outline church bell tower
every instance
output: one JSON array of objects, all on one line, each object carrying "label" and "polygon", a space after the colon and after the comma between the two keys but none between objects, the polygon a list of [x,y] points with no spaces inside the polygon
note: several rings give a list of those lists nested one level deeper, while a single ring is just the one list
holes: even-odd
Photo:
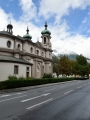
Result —
[{"label": "church bell tower", "polygon": [[45,29],[41,32],[42,36],[41,35],[42,40],[42,44],[44,48],[47,48],[52,49],[51,46],[52,48],[50,40],[51,39],[51,35],[50,37],[51,33],[47,28],[48,26],[46,21],[44,27],[45,25]]}]

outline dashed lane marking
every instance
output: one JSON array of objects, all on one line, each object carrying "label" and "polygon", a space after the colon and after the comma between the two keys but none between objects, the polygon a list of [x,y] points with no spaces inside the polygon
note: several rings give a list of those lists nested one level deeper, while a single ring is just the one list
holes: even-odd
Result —
[{"label": "dashed lane marking", "polygon": [[71,90],[65,93],[63,94],[67,94],[73,91],[74,90]]},{"label": "dashed lane marking", "polygon": [[38,106],[48,102],[54,99],[52,98],[50,99],[49,99],[40,103],[34,105],[25,109],[28,109],[26,110],[31,109]]}]

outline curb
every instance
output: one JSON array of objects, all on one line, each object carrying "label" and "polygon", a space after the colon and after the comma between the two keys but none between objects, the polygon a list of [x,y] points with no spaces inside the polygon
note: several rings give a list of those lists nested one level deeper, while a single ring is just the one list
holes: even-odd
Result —
[{"label": "curb", "polygon": [[61,82],[48,84],[39,85],[26,87],[15,88],[11,89],[0,90],[0,94],[4,93],[8,93],[7,92],[9,93],[12,92],[25,91],[27,90],[39,88],[48,86],[52,86],[60,84],[64,84],[70,82],[74,82],[78,80],[73,80],[71,81]]}]

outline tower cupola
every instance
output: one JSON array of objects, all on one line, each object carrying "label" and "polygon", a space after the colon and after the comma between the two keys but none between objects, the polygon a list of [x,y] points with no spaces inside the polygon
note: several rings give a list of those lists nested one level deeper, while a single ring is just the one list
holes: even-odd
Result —
[{"label": "tower cupola", "polygon": [[23,38],[28,39],[30,39],[31,41],[32,37],[33,36],[29,35],[29,31],[28,26],[26,32],[27,32],[26,35],[23,36]]},{"label": "tower cupola", "polygon": [[45,25],[45,30],[44,30],[40,33],[43,35],[49,35],[50,37],[51,33],[47,28],[48,26],[46,21],[45,23],[44,27]]},{"label": "tower cupola", "polygon": [[7,25],[7,32],[11,34],[14,32],[12,31],[13,27],[10,21],[10,24]]},{"label": "tower cupola", "polygon": [[44,27],[45,25],[45,29],[41,32],[42,36],[41,35],[42,40],[42,44],[44,48],[48,48],[51,49],[51,41],[50,43],[51,35],[50,37],[51,33],[47,28],[48,26],[46,21]]}]

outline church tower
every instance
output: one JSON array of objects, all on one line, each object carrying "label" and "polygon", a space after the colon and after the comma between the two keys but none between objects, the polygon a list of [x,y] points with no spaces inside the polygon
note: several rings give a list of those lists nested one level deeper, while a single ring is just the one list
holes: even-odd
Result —
[{"label": "church tower", "polygon": [[41,32],[42,36],[41,35],[42,41],[42,45],[45,49],[46,48],[52,49],[51,42],[50,43],[51,35],[50,37],[51,33],[47,28],[48,26],[46,21],[45,23],[44,27],[45,25],[45,30],[44,30]]},{"label": "church tower", "polygon": [[41,32],[42,36],[41,35],[42,41],[42,45],[45,49],[45,56],[47,60],[48,58],[48,60],[44,62],[45,66],[45,70],[44,73],[48,73],[46,74],[51,73],[52,73],[52,54],[53,50],[52,52],[52,46],[50,41],[51,37],[51,35],[50,37],[51,33],[47,28],[48,26],[46,21],[44,27],[45,25],[45,29]]}]

